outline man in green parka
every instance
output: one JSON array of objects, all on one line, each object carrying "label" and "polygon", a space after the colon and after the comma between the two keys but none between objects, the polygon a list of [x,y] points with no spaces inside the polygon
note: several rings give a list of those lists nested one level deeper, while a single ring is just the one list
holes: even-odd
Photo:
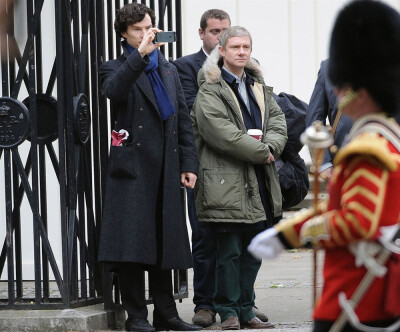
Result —
[{"label": "man in green parka", "polygon": [[[250,33],[244,28],[235,26],[226,30],[220,35],[219,44],[203,65],[198,77],[199,91],[191,113],[200,166],[198,181],[195,190],[196,207],[199,221],[208,223],[217,236],[216,288],[214,299],[215,308],[221,317],[222,329],[240,329],[240,327],[257,329],[274,328],[272,324],[260,321],[251,310],[254,304],[254,284],[261,262],[253,258],[247,251],[247,247],[253,236],[266,228],[273,226],[282,216],[282,198],[274,161],[281,153],[287,140],[285,116],[272,97],[272,88],[265,86],[260,66],[251,58],[252,40]],[[260,133],[256,138],[248,133],[249,129],[258,129]]]}]

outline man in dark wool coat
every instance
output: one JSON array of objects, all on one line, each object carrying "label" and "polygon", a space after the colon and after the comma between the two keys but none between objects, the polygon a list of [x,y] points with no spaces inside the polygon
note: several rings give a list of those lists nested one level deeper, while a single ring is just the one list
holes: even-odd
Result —
[{"label": "man in dark wool coat", "polygon": [[[143,4],[131,3],[117,11],[114,27],[118,37],[122,37],[123,53],[118,59],[106,62],[100,68],[100,80],[104,95],[110,99],[115,116],[113,140],[110,150],[109,165],[99,252],[99,259],[118,273],[122,303],[128,314],[126,329],[130,331],[181,330],[200,330],[200,326],[188,324],[180,319],[173,296],[171,269],[187,269],[192,267],[192,262],[180,187],[193,188],[197,179],[198,163],[191,122],[176,68],[165,59],[158,49],[163,43],[152,43],[156,33],[161,31],[155,27],[155,13]],[[149,271],[149,285],[154,304],[153,326],[148,323],[144,284],[144,270]]]}]

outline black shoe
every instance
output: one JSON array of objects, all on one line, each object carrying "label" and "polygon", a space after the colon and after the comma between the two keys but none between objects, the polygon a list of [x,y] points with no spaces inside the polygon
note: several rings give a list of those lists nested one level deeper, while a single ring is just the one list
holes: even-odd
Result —
[{"label": "black shoe", "polygon": [[161,320],[158,318],[153,320],[153,324],[156,331],[167,331],[171,330],[176,331],[197,331],[202,330],[202,327],[197,325],[187,323],[183,321],[180,317],[177,316],[166,320]]},{"label": "black shoe", "polygon": [[155,328],[151,325],[150,324],[147,319],[143,318],[128,318],[125,323],[125,325],[126,331],[130,331],[149,332],[155,332]]}]

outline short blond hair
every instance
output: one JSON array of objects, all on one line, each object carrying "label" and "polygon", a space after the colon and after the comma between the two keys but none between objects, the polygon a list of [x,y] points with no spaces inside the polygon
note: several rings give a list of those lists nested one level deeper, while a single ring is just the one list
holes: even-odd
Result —
[{"label": "short blond hair", "polygon": [[226,45],[228,40],[233,37],[248,36],[252,46],[252,39],[251,35],[247,29],[243,27],[239,26],[234,26],[229,28],[228,28],[222,32],[219,38],[219,44],[224,50],[226,49]]}]

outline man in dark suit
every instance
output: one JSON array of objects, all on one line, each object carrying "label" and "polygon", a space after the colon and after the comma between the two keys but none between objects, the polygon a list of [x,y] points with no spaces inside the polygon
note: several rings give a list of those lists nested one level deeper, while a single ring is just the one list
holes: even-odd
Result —
[{"label": "man in dark suit", "polygon": [[[193,301],[195,305],[193,322],[204,327],[212,325],[215,321],[216,313],[213,304],[213,298],[215,285],[216,243],[215,234],[208,231],[208,226],[198,222],[194,200],[194,193],[192,189],[187,190],[188,202],[188,212],[192,230],[192,253],[194,268],[194,278],[193,282],[194,290],[194,294]],[[203,43],[201,49],[196,53],[185,56],[178,59],[172,63],[177,67],[184,93],[187,106],[190,112],[199,88],[197,82],[197,74],[207,57],[218,43],[221,32],[230,27],[231,23],[229,15],[224,11],[217,9],[210,9],[203,14],[200,21],[199,35]]]},{"label": "man in dark suit", "polygon": [[199,88],[197,82],[197,74],[207,57],[218,43],[220,33],[226,29],[231,25],[230,17],[225,11],[217,9],[209,9],[202,16],[200,22],[199,34],[200,38],[203,42],[201,49],[197,52],[180,58],[173,63],[177,67],[181,82],[184,91],[186,102],[190,112]]},{"label": "man in dark suit", "polygon": [[[318,120],[325,124],[327,117],[331,126],[333,126],[338,112],[337,103],[337,99],[332,87],[326,75],[327,72],[328,60],[321,61],[320,69],[318,73],[318,77],[310,100],[309,107],[306,117],[306,125],[307,127],[311,126],[314,121]],[[341,147],[354,122],[347,115],[341,115],[334,134],[334,144],[339,148]],[[327,180],[331,175],[333,167],[333,160],[334,156],[331,151],[327,150],[324,157],[323,163],[320,168],[320,177]]]}]

